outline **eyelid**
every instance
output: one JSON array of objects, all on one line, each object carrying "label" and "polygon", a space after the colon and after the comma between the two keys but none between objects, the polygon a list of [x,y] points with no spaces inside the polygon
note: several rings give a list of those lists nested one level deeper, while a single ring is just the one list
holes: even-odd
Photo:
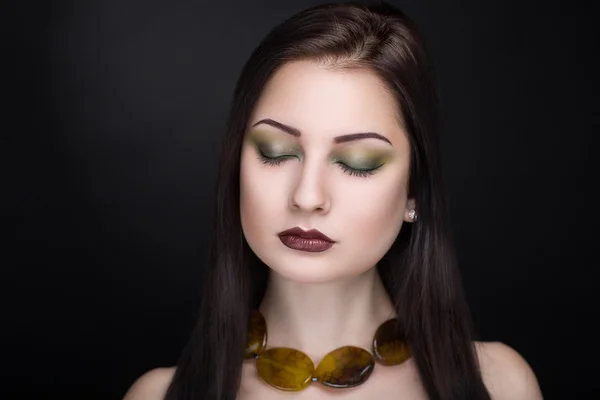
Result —
[{"label": "eyelid", "polygon": [[272,152],[279,153],[279,152],[284,153],[296,153],[299,151],[295,147],[285,144],[283,145],[268,143],[258,141],[254,143],[257,150],[264,154]]},{"label": "eyelid", "polygon": [[335,163],[337,163],[343,171],[345,173],[352,176],[363,177],[367,177],[375,174],[385,163],[380,164],[376,167],[367,169],[358,169],[351,167],[344,163],[339,161]]},{"label": "eyelid", "polygon": [[[365,178],[375,174],[378,170],[386,164],[385,160],[378,159],[378,165],[368,168],[356,168],[349,165],[340,157],[335,157],[332,164],[337,164],[345,174],[353,176]],[[258,159],[264,164],[271,166],[277,166],[290,159],[295,158],[301,158],[297,155],[291,154],[284,154],[273,156],[265,154],[265,152],[257,142],[255,147],[258,153]]]},{"label": "eyelid", "polygon": [[292,158],[294,158],[297,156],[289,155],[283,155],[275,157],[271,157],[266,155],[258,148],[257,147],[258,155],[258,159],[264,164],[266,164],[270,166],[275,166],[279,165],[285,161]]},{"label": "eyelid", "polygon": [[373,165],[379,166],[384,164],[389,158],[385,154],[381,154],[370,152],[363,152],[361,153],[357,153],[341,154],[334,157],[333,162],[341,162],[349,166],[357,165],[368,166],[367,168],[355,168],[358,169],[366,169],[377,168]]}]

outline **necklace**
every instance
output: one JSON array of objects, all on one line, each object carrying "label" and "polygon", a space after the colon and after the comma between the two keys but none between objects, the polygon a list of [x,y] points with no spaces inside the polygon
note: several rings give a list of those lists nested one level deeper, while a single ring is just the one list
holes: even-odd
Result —
[{"label": "necklace", "polygon": [[374,335],[372,349],[373,355],[366,350],[355,346],[344,346],[336,349],[327,354],[315,368],[311,359],[304,353],[298,350],[285,347],[266,349],[267,339],[266,321],[260,311],[254,310],[250,317],[248,336],[248,343],[245,353],[245,359],[255,359],[258,375],[268,384],[278,389],[288,391],[299,391],[305,388],[312,382],[318,382],[325,386],[335,388],[351,388],[362,384],[369,378],[375,366],[375,361],[383,365],[389,366],[401,364],[412,356],[404,334],[394,330],[398,319],[390,319],[381,324]]}]

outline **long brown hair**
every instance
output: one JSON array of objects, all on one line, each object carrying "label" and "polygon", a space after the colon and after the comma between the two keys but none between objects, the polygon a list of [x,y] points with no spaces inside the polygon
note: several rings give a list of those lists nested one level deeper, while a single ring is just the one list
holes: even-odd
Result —
[{"label": "long brown hair", "polygon": [[257,47],[245,65],[237,83],[221,153],[212,236],[198,321],[178,363],[175,374],[166,396],[167,400],[215,399],[234,400],[239,390],[249,311],[258,306],[265,291],[268,268],[251,251],[242,233],[239,208],[240,158],[243,137],[255,104],[270,77],[287,62],[304,59],[316,60],[340,68],[365,68],[378,75],[396,99],[411,146],[411,165],[408,194],[415,198],[419,221],[414,224],[405,224],[392,247],[377,266],[387,291],[406,330],[422,382],[431,399],[490,399],[481,377],[474,348],[469,314],[454,256],[445,187],[442,177],[438,144],[437,99],[432,68],[414,23],[400,10],[382,2],[370,6],[353,3],[320,5],[298,13],[274,28]]}]

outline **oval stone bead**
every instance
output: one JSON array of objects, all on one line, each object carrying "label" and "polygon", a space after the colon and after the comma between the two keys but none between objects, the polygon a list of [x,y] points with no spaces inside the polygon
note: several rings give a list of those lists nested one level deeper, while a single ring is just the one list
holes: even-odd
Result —
[{"label": "oval stone bead", "polygon": [[352,346],[344,346],[329,353],[324,357],[317,367],[314,374],[318,382],[326,386],[336,388],[348,388],[360,385],[368,379],[374,368],[374,360],[371,354],[364,349]]},{"label": "oval stone bead", "polygon": [[265,319],[259,311],[253,311],[250,317],[248,330],[247,345],[245,352],[245,359],[249,359],[254,358],[263,350],[266,345],[267,339],[267,331]]},{"label": "oval stone bead", "polygon": [[256,365],[259,376],[267,383],[272,386],[281,390],[292,391],[298,391],[304,389],[311,383],[314,370],[314,365],[311,359],[305,354],[297,350],[289,348],[273,348],[261,352],[256,359]]},{"label": "oval stone bead", "polygon": [[373,353],[377,361],[384,365],[391,366],[401,364],[411,357],[411,352],[406,339],[403,333],[395,329],[397,319],[390,319],[382,324],[376,331],[373,342]]}]

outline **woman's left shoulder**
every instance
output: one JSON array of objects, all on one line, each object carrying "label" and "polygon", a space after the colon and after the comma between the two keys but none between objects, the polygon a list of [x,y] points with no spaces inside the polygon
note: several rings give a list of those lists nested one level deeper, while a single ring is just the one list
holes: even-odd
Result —
[{"label": "woman's left shoulder", "polygon": [[543,397],[536,377],[533,371],[525,359],[515,350],[506,344],[499,342],[474,342],[480,366],[483,380],[493,400],[518,400],[522,399],[533,400],[541,400]]}]

